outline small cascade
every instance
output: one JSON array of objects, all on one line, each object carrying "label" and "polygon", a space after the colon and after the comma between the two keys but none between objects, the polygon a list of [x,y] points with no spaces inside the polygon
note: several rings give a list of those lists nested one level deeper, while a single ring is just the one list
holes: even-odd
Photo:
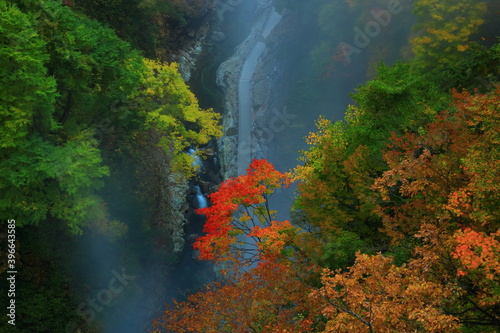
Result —
[{"label": "small cascade", "polygon": [[208,207],[208,200],[203,193],[202,193],[199,185],[195,185],[193,188],[195,189],[196,193],[196,198],[197,208],[203,208]]},{"label": "small cascade", "polygon": [[197,154],[195,149],[191,148],[188,150],[188,154],[191,156],[193,163],[192,161],[192,166],[199,170],[203,167],[203,163],[202,160],[198,154]]},{"label": "small cascade", "polygon": [[[190,181],[190,185],[192,189],[192,206],[197,209],[208,207],[209,201],[204,193],[210,185],[210,183],[214,183],[213,176],[215,173],[216,164],[214,164],[215,156],[216,152],[212,151],[214,150],[209,145],[201,150],[201,151],[192,146],[185,152],[192,158],[192,166],[196,169],[196,174]],[[209,155],[206,159],[200,156],[200,152],[205,156]],[[201,188],[205,189],[202,192]]]}]

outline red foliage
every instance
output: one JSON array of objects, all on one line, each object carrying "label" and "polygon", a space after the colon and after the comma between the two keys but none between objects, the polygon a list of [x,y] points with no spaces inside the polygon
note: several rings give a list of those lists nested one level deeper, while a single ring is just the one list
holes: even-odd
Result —
[{"label": "red foliage", "polygon": [[288,186],[289,182],[288,178],[282,173],[274,169],[273,165],[265,160],[253,160],[247,170],[247,174],[226,180],[220,186],[217,192],[208,196],[212,206],[197,210],[198,214],[203,214],[207,218],[203,230],[206,234],[195,241],[194,248],[200,250],[200,258],[204,260],[227,260],[239,255],[232,252],[237,246],[246,241],[241,235],[246,234],[250,239],[249,246],[257,247],[253,243],[259,240],[258,232],[252,234],[252,228],[267,228],[277,223],[271,223],[273,215],[268,209],[266,199],[277,189],[284,185]]},{"label": "red foliage", "polygon": [[209,285],[205,291],[188,296],[186,301],[174,303],[174,306],[169,306],[160,319],[154,321],[154,326],[158,332],[162,331],[173,332],[259,332],[263,333],[280,332],[313,332],[313,326],[319,313],[320,306],[316,304],[317,300],[307,297],[311,292],[311,288],[302,283],[293,270],[286,264],[267,261],[252,271],[243,273],[239,279]]}]

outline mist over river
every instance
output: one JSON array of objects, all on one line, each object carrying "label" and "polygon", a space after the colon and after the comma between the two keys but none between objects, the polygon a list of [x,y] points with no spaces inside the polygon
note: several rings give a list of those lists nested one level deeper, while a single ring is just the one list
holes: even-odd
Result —
[{"label": "mist over river", "polygon": [[5,310],[0,332],[42,333],[247,332],[413,331],[466,332],[500,331],[498,280],[500,173],[500,134],[500,0],[485,0],[387,0],[0,0],[0,214],[4,222],[0,224],[0,301]]},{"label": "mist over river", "polygon": [[[208,160],[196,160],[202,167],[197,179],[189,182],[190,191],[187,200],[187,222],[184,232],[185,244],[177,260],[157,252],[149,237],[140,227],[141,212],[134,211],[134,202],[127,204],[125,198],[115,197],[116,202],[123,201],[114,213],[130,225],[128,242],[117,244],[101,237],[89,235],[81,239],[81,247],[86,250],[79,260],[84,264],[79,269],[80,283],[103,287],[89,290],[78,311],[102,328],[104,332],[115,333],[144,332],[151,328],[151,320],[160,316],[164,303],[169,303],[172,298],[184,299],[185,295],[198,289],[216,277],[210,264],[197,260],[192,248],[193,239],[202,234],[203,218],[194,213],[194,209],[208,206],[207,195],[208,189],[224,179],[243,174],[253,158],[266,158],[283,172],[294,168],[299,162],[300,151],[307,148],[304,137],[315,130],[315,122],[320,115],[337,120],[342,119],[347,106],[353,103],[349,96],[358,84],[363,83],[370,74],[367,51],[332,74],[326,75],[315,62],[314,51],[326,36],[317,33],[317,28],[301,13],[274,7],[271,0],[222,1],[216,8],[213,21],[207,34],[188,83],[203,108],[213,108],[223,115],[224,137],[210,147],[216,153]],[[270,200],[271,208],[278,210],[279,219],[289,219],[295,187],[278,191]],[[108,189],[110,198],[122,189],[114,188],[111,179]],[[398,58],[390,54],[385,60],[389,62]],[[346,31],[345,41],[350,37],[350,26]],[[196,152],[192,149],[188,153],[195,156]]]}]

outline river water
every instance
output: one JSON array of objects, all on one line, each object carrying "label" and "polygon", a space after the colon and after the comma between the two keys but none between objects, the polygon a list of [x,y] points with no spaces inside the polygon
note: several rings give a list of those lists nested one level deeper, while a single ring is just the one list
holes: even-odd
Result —
[{"label": "river water", "polygon": [[[315,129],[314,122],[320,115],[338,120],[342,119],[348,104],[353,103],[348,94],[359,84],[366,80],[366,64],[354,64],[347,71],[351,75],[323,81],[324,85],[318,84],[309,71],[311,49],[316,41],[311,28],[301,24],[300,20],[291,14],[281,15],[272,10],[261,32],[243,62],[237,88],[238,108],[238,134],[237,173],[243,174],[253,158],[267,158],[279,171],[288,171],[298,164],[299,150],[307,148],[304,137]],[[174,298],[182,297],[184,290],[194,291],[213,278],[210,265],[194,259],[191,245],[196,235],[202,234],[203,217],[191,213],[186,229],[187,241],[175,270],[169,273],[167,281],[158,286],[158,260],[143,255],[142,270],[151,271],[135,277],[134,288],[139,288],[127,301],[115,307],[106,321],[105,332],[143,332],[150,327],[152,313],[158,315],[163,309],[162,304]],[[250,33],[255,17],[257,3],[265,0],[228,0],[224,20],[214,25],[214,29],[223,34],[225,39],[216,41],[208,41],[192,74],[189,85],[198,98],[201,107],[220,110],[224,104],[222,92],[216,87],[216,72],[219,65],[233,54],[235,48]],[[272,62],[275,69],[266,75],[275,75],[269,90],[270,99],[264,110],[267,116],[262,118],[260,124],[256,119],[255,101],[256,78],[263,67],[262,60],[265,55],[267,62]],[[271,200],[271,208],[279,211],[279,219],[289,219],[289,210],[295,194],[293,188],[277,192]],[[203,182],[212,183],[220,180],[216,156],[209,161],[198,161],[206,171],[198,176]],[[208,205],[201,182],[192,181],[191,210]],[[266,139],[259,142],[267,147],[258,154],[253,149],[256,129],[268,133]],[[113,268],[110,258],[104,265],[103,271],[110,273],[102,277],[103,283],[112,278],[120,267]],[[96,259],[104,251],[114,258],[120,255],[112,250],[94,248]],[[148,242],[140,237],[131,244],[137,248],[141,241]],[[280,26],[283,36],[277,36],[273,29]],[[266,41],[274,34],[274,46]],[[161,297],[148,297],[159,292]],[[269,52],[270,44],[275,51]],[[212,146],[217,149],[215,141]],[[146,246],[147,251],[152,246]]]},{"label": "river water", "polygon": [[[188,223],[185,228],[186,242],[183,250],[178,257],[165,257],[163,253],[159,253],[152,241],[150,232],[144,231],[141,222],[144,214],[139,210],[140,204],[128,200],[133,189],[112,184],[126,183],[123,178],[130,175],[126,173],[115,180],[112,176],[105,187],[109,193],[110,208],[119,207],[110,213],[130,226],[127,241],[111,242],[106,238],[93,234],[85,235],[79,239],[76,245],[79,249],[74,255],[72,262],[78,263],[75,268],[75,279],[82,289],[81,302],[75,310],[82,318],[86,325],[100,332],[111,333],[133,333],[146,332],[152,328],[152,320],[159,317],[166,303],[171,303],[172,299],[183,300],[186,294],[197,291],[206,283],[216,278],[210,264],[197,260],[192,247],[195,236],[201,234],[205,218],[194,213],[194,209],[206,206],[208,202],[199,182],[194,180],[190,181],[192,192],[189,197]],[[255,10],[255,0],[246,0],[234,7],[225,20],[217,28],[225,34],[225,39],[216,45],[206,45],[200,57],[197,68],[193,72],[189,85],[198,98],[201,107],[218,109],[220,103],[220,93],[215,83],[215,73],[219,64],[231,55],[235,47],[243,40],[250,30],[252,21],[244,19],[251,17]],[[219,181],[217,173],[217,157],[208,161],[197,159],[196,163],[202,170],[198,177],[201,181],[213,183]],[[76,333],[83,323],[77,321],[68,323],[66,333]],[[113,287],[114,291],[110,291],[109,286]],[[172,265],[176,263],[172,271]]]},{"label": "river water", "polygon": [[[251,161],[256,156],[252,150],[252,136],[251,132],[252,128],[252,96],[253,78],[259,61],[267,45],[262,41],[257,41],[254,45],[244,62],[242,67],[241,74],[238,84],[238,145],[237,168],[237,173],[240,175],[245,173]],[[276,11],[272,11],[270,15],[268,16],[262,31],[259,37],[264,39],[268,37],[273,28],[277,25],[281,17]]]}]

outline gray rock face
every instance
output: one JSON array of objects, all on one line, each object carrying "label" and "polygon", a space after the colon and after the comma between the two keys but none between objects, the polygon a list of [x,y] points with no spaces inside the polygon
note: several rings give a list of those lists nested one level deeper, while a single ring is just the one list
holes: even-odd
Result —
[{"label": "gray rock face", "polygon": [[[221,164],[222,168],[221,172],[224,179],[237,176],[244,167],[238,168],[238,147],[241,160],[241,147],[249,153],[250,157],[246,157],[247,160],[266,157],[266,149],[259,138],[259,134],[257,130],[259,118],[263,119],[269,101],[273,77],[272,73],[276,68],[269,56],[276,44],[276,34],[279,29],[279,23],[280,18],[275,11],[270,0],[259,0],[257,10],[256,21],[246,39],[237,47],[233,56],[221,64],[217,72],[217,85],[224,91],[224,102],[223,125],[225,136],[220,139],[218,143],[220,151]],[[245,111],[243,121],[248,122],[251,129],[248,139],[240,136],[241,129],[239,125],[240,117],[240,102],[239,93],[240,83],[244,78],[249,82],[248,93],[251,97],[249,110]],[[246,77],[242,78],[242,72],[247,61],[256,61],[250,57],[257,57],[257,64],[252,66],[251,73],[243,73]],[[263,50],[259,50],[256,56],[255,48],[265,44]],[[249,148],[243,147],[243,143],[249,143]]]},{"label": "gray rock face", "polygon": [[223,41],[226,38],[223,32],[219,31],[213,31],[210,35],[210,41],[215,43]]},{"label": "gray rock face", "polygon": [[[271,0],[258,0],[257,19],[249,35],[236,49],[234,55],[220,66],[217,72],[217,85],[223,89],[225,95],[223,125],[225,135],[218,141],[221,167],[224,179],[236,176],[238,172],[237,161],[239,140],[238,133],[239,112],[238,91],[243,66],[245,62],[257,43],[264,43],[265,47],[260,55],[252,74],[251,85],[251,105],[250,116],[252,129],[251,136],[251,152],[252,158],[264,158],[266,154],[266,143],[269,136],[266,132],[266,125],[271,88],[273,84],[273,74],[276,70],[273,53],[276,43],[276,39],[279,29],[269,29],[268,21],[274,11]],[[189,190],[186,179],[179,178],[179,175],[169,174],[162,186],[163,214],[162,223],[164,232],[169,237],[175,253],[180,253],[184,246],[185,240],[184,229],[186,222],[185,214],[186,194]],[[225,39],[224,33],[215,32],[209,33],[208,27],[200,30],[193,43],[180,52],[174,58],[179,64],[179,70],[184,80],[189,80],[193,68],[205,42],[216,42]]]},{"label": "gray rock face", "polygon": [[207,38],[209,27],[208,25],[205,25],[195,32],[194,31],[193,41],[187,45],[173,57],[174,62],[179,63],[179,71],[184,81],[186,82],[190,80],[192,70],[195,68],[198,56],[201,54],[203,47],[204,42]]},{"label": "gray rock face", "polygon": [[[159,213],[161,217],[162,230],[168,238],[175,254],[181,253],[185,243],[184,229],[187,221],[185,215],[187,202],[186,201],[186,196],[189,190],[188,181],[186,178],[178,174],[174,174],[169,172],[169,173],[161,187],[161,194],[163,202],[161,206],[163,211]],[[198,57],[202,51],[202,47],[208,36],[209,26],[206,24],[196,31],[192,42],[172,57],[179,65],[179,71],[185,82],[189,81],[192,71],[195,67]],[[166,165],[164,170],[171,170],[170,166]]]},{"label": "gray rock face", "polygon": [[186,194],[189,189],[186,178],[170,173],[167,178],[167,183],[164,189],[166,192],[165,198],[169,203],[168,208],[169,212],[165,215],[169,217],[169,221],[166,221],[168,233],[171,238],[174,253],[180,253],[183,249],[185,241],[184,232],[184,228],[186,223],[186,219],[183,211],[186,201]]}]

